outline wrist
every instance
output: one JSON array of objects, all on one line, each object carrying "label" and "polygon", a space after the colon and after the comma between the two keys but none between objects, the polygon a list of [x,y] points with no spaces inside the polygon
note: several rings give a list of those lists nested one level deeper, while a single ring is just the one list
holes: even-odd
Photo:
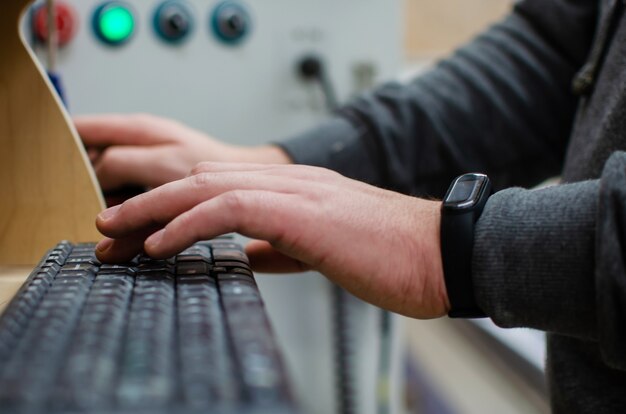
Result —
[{"label": "wrist", "polygon": [[410,249],[413,253],[411,257],[411,265],[413,269],[413,277],[422,280],[416,289],[405,293],[409,296],[407,303],[417,303],[405,314],[412,317],[423,319],[437,318],[446,315],[451,307],[448,297],[444,278],[440,238],[441,202],[417,199],[418,205],[417,210],[415,203],[416,199],[411,197],[410,207],[414,213],[410,236],[412,240]]},{"label": "wrist", "polygon": [[455,178],[442,202],[440,231],[441,243],[441,252],[446,290],[451,306],[448,316],[452,317],[477,318],[487,316],[477,303],[474,290],[473,277],[471,270],[474,239],[474,226],[492,192],[488,177],[484,174],[470,173]]},{"label": "wrist", "polygon": [[434,297],[435,297],[433,313],[435,317],[445,316],[449,311],[451,307],[448,296],[445,282],[442,258],[441,249],[440,233],[441,215],[441,202],[430,202],[430,214],[432,218],[430,229],[430,233],[427,238],[430,242],[427,248],[425,256],[431,258],[425,261],[429,267],[426,270],[426,274],[433,286]]}]

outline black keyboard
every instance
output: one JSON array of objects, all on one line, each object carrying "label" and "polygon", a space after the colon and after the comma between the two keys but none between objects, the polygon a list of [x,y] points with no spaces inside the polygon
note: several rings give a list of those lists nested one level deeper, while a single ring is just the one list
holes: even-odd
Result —
[{"label": "black keyboard", "polygon": [[271,329],[258,288],[242,248],[227,237],[196,244],[171,260],[155,260],[140,256],[126,265],[102,265],[95,257],[93,244],[75,244],[62,242],[48,252],[26,281],[0,318],[0,413],[293,413],[294,406],[281,356]]}]

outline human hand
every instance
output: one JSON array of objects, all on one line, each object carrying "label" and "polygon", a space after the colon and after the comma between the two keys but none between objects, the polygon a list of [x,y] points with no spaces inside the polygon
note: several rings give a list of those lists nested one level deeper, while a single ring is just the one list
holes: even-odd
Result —
[{"label": "human hand", "polygon": [[440,203],[415,198],[384,190],[349,179],[331,171],[315,167],[224,163],[202,163],[187,178],[167,184],[103,212],[98,216],[97,226],[106,237],[97,247],[98,257],[103,261],[126,261],[142,250],[154,258],[170,257],[197,241],[212,238],[225,233],[236,232],[259,240],[248,244],[247,251],[255,271],[288,272],[312,269],[320,272],[355,295],[375,305],[412,317],[427,318],[443,316],[449,308],[443,277],[439,238]]},{"label": "human hand", "polygon": [[175,121],[144,114],[128,115],[109,114],[105,115],[78,116],[74,119],[75,125],[86,147],[103,190],[107,191],[117,189],[124,186],[140,186],[152,188],[185,177],[194,166],[202,161],[220,161],[290,163],[289,158],[279,148],[270,146],[258,147],[241,147],[227,144],[214,139],[199,131],[190,128]]}]

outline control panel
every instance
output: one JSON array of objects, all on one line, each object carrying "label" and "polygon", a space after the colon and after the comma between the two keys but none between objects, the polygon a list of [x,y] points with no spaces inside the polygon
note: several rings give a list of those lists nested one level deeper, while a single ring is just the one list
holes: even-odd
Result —
[{"label": "control panel", "polygon": [[[72,113],[117,112],[148,112],[175,118],[222,139],[244,144],[253,144],[282,138],[306,128],[326,116],[329,108],[323,91],[316,82],[302,76],[298,68],[302,60],[314,55],[324,63],[328,81],[339,102],[397,73],[401,62],[402,31],[401,2],[397,0],[274,0],[266,2],[253,2],[249,0],[114,0],[56,0],[56,18],[60,41],[56,71],[62,76],[68,105]],[[40,59],[46,62],[47,13],[43,3],[39,0],[24,20],[23,29]]]},{"label": "control panel", "polygon": [[[399,73],[402,56],[403,32],[402,0],[55,0],[59,43],[55,71],[61,78],[69,111],[73,114],[112,112],[121,113],[145,112],[173,118],[223,140],[239,144],[256,145],[281,139],[304,130],[328,116],[329,109],[381,81],[393,78]],[[337,412],[337,394],[333,338],[332,287],[321,275],[310,273],[291,277],[262,276],[258,278],[274,327],[283,346],[297,387],[296,392],[305,413]],[[352,356],[358,372],[354,373],[357,413],[376,413],[376,377],[380,345],[379,310],[355,300],[349,307],[354,318],[350,326],[354,344],[358,344]],[[38,0],[22,22],[22,32],[42,62],[47,62],[47,12],[42,0]],[[402,388],[396,381],[399,375],[392,375],[390,388],[396,396]],[[397,351],[394,365],[398,373],[401,353]]]}]

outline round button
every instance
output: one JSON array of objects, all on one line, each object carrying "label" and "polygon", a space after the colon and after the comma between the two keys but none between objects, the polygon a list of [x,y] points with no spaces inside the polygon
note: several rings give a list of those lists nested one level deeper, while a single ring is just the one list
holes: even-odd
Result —
[{"label": "round button", "polygon": [[241,42],[249,33],[251,26],[251,19],[245,7],[238,3],[231,1],[225,1],[218,4],[214,10],[212,16],[211,23],[213,31],[218,39],[224,43],[233,45]]},{"label": "round button", "polygon": [[[77,26],[77,18],[74,9],[66,3],[57,1],[55,4],[55,16],[58,39],[59,46],[65,46],[74,38]],[[48,9],[46,5],[42,5],[35,10],[33,18],[33,26],[36,37],[41,42],[45,43],[48,39]]]},{"label": "round button", "polygon": [[105,43],[113,46],[120,45],[128,41],[134,33],[135,29],[135,18],[131,8],[126,3],[115,1],[111,1],[103,4],[96,9],[94,13],[93,22],[94,30],[98,38]]},{"label": "round button", "polygon": [[156,11],[154,17],[154,26],[157,33],[163,40],[174,43],[178,43],[187,38],[193,27],[193,17],[188,7],[182,1],[166,1],[159,6]]}]

